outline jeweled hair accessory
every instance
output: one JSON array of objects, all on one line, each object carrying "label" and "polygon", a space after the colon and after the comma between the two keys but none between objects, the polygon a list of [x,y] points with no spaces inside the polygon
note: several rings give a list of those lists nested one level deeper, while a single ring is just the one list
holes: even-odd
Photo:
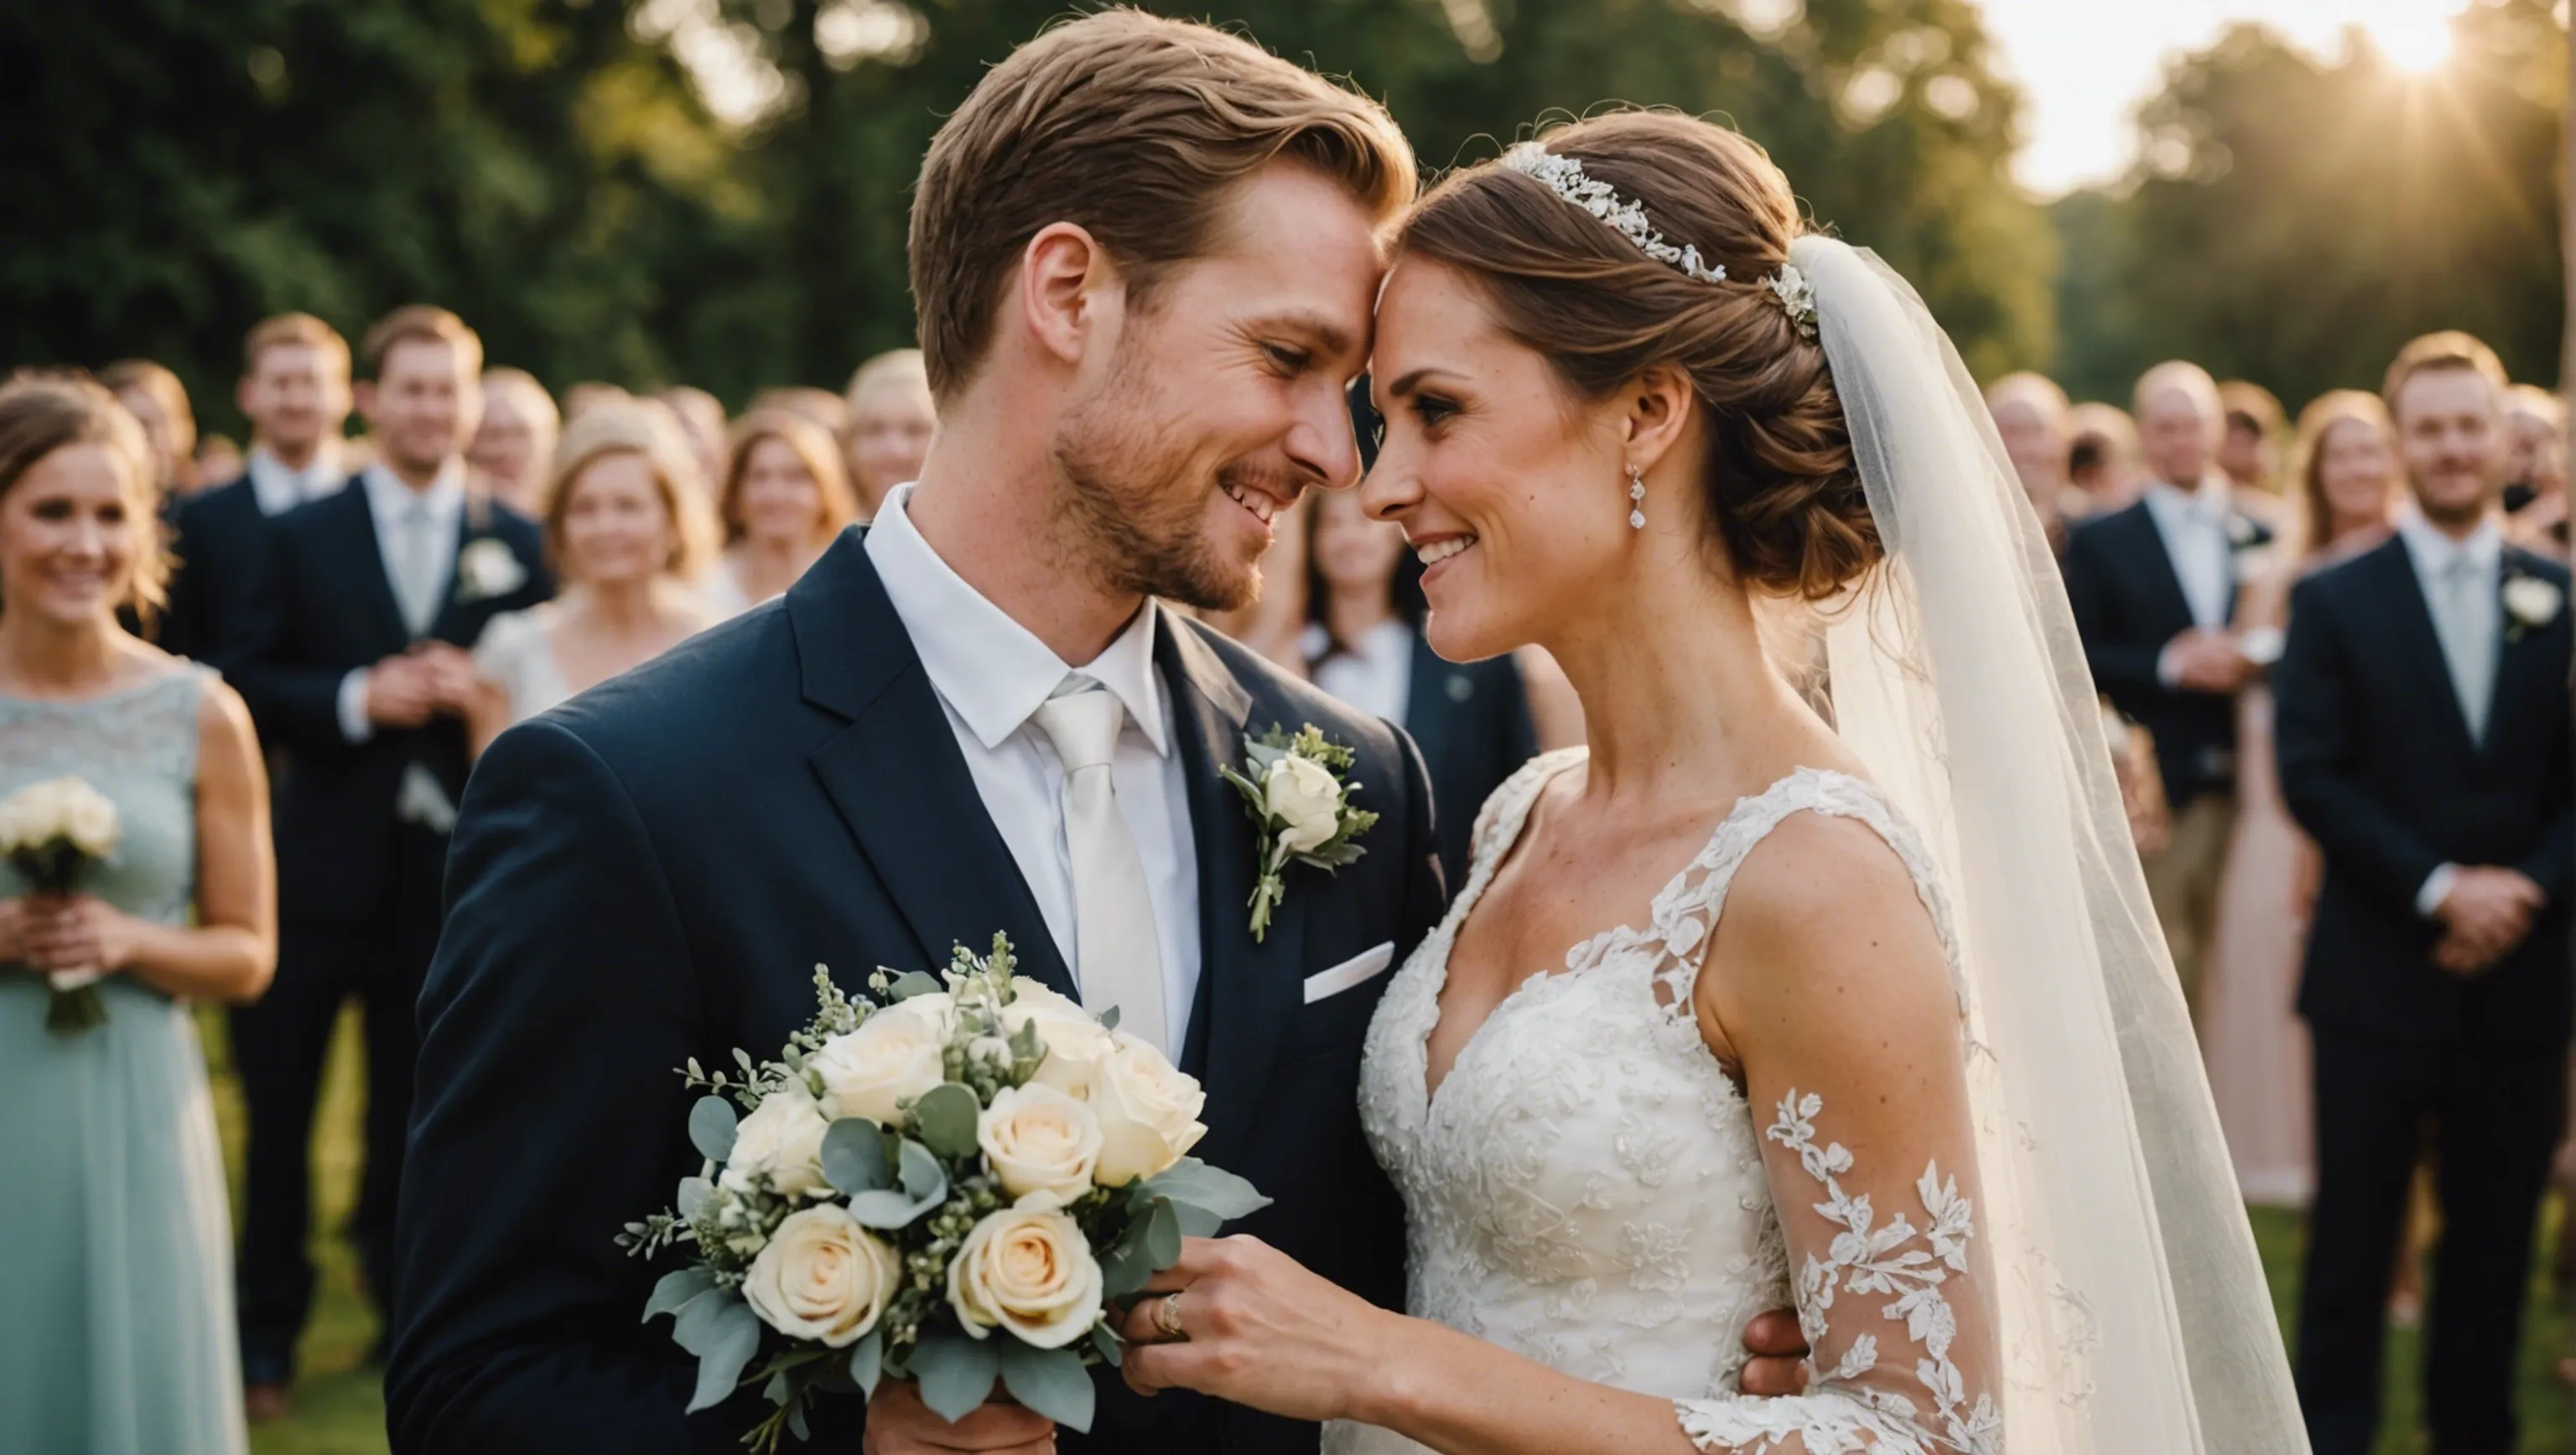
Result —
[{"label": "jeweled hair accessory", "polygon": [[1652,227],[1640,202],[1621,200],[1611,186],[1590,177],[1576,158],[1550,152],[1537,141],[1517,143],[1500,158],[1503,166],[1544,183],[1564,201],[1587,212],[1612,227],[1650,257],[1674,267],[1693,279],[1713,283],[1727,279],[1725,267],[1704,262],[1693,245],[1674,246]]},{"label": "jeweled hair accessory", "polygon": [[1817,312],[1813,287],[1794,264],[1784,262],[1778,271],[1764,281],[1777,297],[1798,331],[1805,338],[1812,340],[1818,337]]}]

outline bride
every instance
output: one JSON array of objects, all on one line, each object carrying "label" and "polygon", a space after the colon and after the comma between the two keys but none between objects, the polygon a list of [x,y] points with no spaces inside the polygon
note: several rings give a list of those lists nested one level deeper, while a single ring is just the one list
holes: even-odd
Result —
[{"label": "bride", "polygon": [[[1408,219],[1381,299],[1373,374],[1388,429],[1363,502],[1403,526],[1425,562],[1432,645],[1454,660],[1544,645],[1581,692],[1593,746],[1535,760],[1483,807],[1471,870],[1446,918],[1390,984],[1366,1044],[1362,1120],[1409,1205],[1410,1317],[1376,1309],[1246,1238],[1194,1243],[1130,1314],[1126,1378],[1145,1393],[1180,1386],[1328,1426],[1327,1449],[1493,1455],[1714,1451],[2225,1452],[2305,1451],[2263,1279],[2222,1150],[2183,1005],[2145,899],[2061,587],[1967,376],[1913,291],[1868,255],[1802,229],[1786,178],[1741,136],[1672,114],[1616,113],[1569,126],[1444,183]],[[1812,1349],[1809,1391],[1773,1400],[1737,1391],[1746,1318],[1793,1301]]]}]

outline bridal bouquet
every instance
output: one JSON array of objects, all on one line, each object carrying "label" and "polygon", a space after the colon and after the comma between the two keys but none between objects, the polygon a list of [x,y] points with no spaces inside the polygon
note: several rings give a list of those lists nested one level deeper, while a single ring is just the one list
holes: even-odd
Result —
[{"label": "bridal bouquet", "polygon": [[679,1186],[675,1208],[627,1226],[617,1243],[639,1257],[689,1243],[691,1263],[659,1280],[643,1316],[675,1315],[674,1339],[699,1361],[693,1413],[756,1381],[776,1409],[745,1437],[754,1450],[775,1451],[783,1432],[805,1438],[807,1406],[823,1393],[873,1394],[881,1378],[916,1379],[925,1404],[953,1421],[987,1400],[997,1380],[1014,1400],[1065,1427],[1088,1430],[1095,1398],[1088,1366],[1122,1358],[1109,1307],[1179,1258],[1180,1242],[1268,1204],[1246,1181],[1185,1156],[1202,1134],[1203,1091],[1155,1049],[1048,988],[1015,978],[1009,940],[999,935],[985,958],[959,948],[944,977],[878,971],[869,983],[879,1000],[851,1000],[817,967],[818,1015],[769,1063],[735,1051],[736,1069],[708,1074],[693,1060],[682,1074],[709,1093],[692,1107],[687,1130],[707,1165]]},{"label": "bridal bouquet", "polygon": [[[84,876],[113,853],[121,839],[120,817],[113,801],[80,777],[70,776],[32,783],[0,801],[0,851],[37,896],[68,897],[77,891]],[[94,985],[106,973],[100,969],[51,971],[47,1029],[57,1034],[74,1034],[105,1024],[108,1015]]]}]

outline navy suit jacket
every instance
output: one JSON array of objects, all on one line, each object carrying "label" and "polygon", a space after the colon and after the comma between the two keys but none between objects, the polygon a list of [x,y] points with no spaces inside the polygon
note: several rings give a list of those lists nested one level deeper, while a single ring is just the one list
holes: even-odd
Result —
[{"label": "navy suit jacket", "polygon": [[[2168,801],[2178,810],[2203,793],[2234,791],[2235,697],[2169,688],[2158,678],[2157,663],[2165,646],[2196,623],[2153,515],[2143,500],[2076,528],[2061,563],[2069,600],[2095,684],[2123,712],[2147,728],[2154,740]],[[2269,542],[2270,534],[2248,516],[2232,516],[2250,546]],[[2227,618],[2233,619],[2237,599],[2231,580]]]},{"label": "navy suit jacket", "polygon": [[[2549,624],[2509,633],[2503,643],[2484,743],[2472,741],[2413,564],[2400,539],[2300,582],[2292,594],[2286,652],[2272,672],[2281,783],[2293,815],[2323,849],[2326,868],[2310,936],[2298,1007],[2313,1025],[2400,1041],[2561,1042],[2570,1035],[2569,898],[2576,860],[2576,782],[2571,782],[2570,666],[2576,643],[2564,608]],[[2442,971],[2431,962],[2439,927],[2416,912],[2414,902],[2428,876],[2444,862],[2518,868],[2550,895],[2529,939],[2493,968],[2467,980]],[[2508,546],[2503,571],[2569,587],[2567,568]]]},{"label": "navy suit jacket", "polygon": [[1418,746],[1429,771],[1435,803],[1443,806],[1440,822],[1440,851],[1445,875],[1451,885],[1463,884],[1471,854],[1474,821],[1488,796],[1539,751],[1537,735],[1520,669],[1509,654],[1466,665],[1441,659],[1416,628],[1404,727]]},{"label": "navy suit jacket", "polygon": [[[410,763],[430,769],[454,803],[463,792],[471,755],[463,722],[443,715],[416,729],[379,729],[363,743],[348,742],[337,717],[340,685],[348,673],[404,651],[414,644],[385,571],[365,486],[355,478],[336,494],[298,507],[269,522],[265,558],[249,599],[245,646],[221,649],[237,662],[229,672],[268,747],[285,750],[293,769],[277,795],[275,833],[283,921],[334,924],[363,920],[380,909],[393,882],[399,787]],[[470,594],[461,571],[452,573],[448,595],[427,637],[470,649],[494,615],[539,604],[553,594],[538,527],[524,516],[482,496],[471,496],[459,525],[459,558],[480,539],[499,540],[521,564],[525,579],[505,594]]]},{"label": "navy suit jacket", "polygon": [[[816,964],[855,993],[874,966],[927,970],[1006,931],[1041,981],[1073,989],[1042,915],[979,796],[943,710],[854,528],[786,595],[503,735],[477,766],[450,854],[448,923],[422,998],[418,1092],[398,1230],[403,1294],[388,1371],[389,1426],[399,1452],[730,1454],[768,1407],[754,1392],[687,1418],[693,1363],[641,1309],[661,1271],[613,1247],[620,1226],[666,1204],[701,1161],[686,1138],[682,1063],[728,1064],[734,1047],[768,1057],[813,1013]],[[1402,1206],[1362,1137],[1355,1096],[1362,1039],[1387,975],[1310,1006],[1302,981],[1390,941],[1407,954],[1435,923],[1444,903],[1426,774],[1409,741],[1169,611],[1157,625],[1157,664],[1172,699],[1200,877],[1203,971],[1181,1062],[1206,1085],[1204,1159],[1247,1176],[1276,1202],[1239,1226],[1374,1302],[1401,1304]],[[1382,813],[1361,860],[1333,875],[1292,868],[1285,904],[1263,944],[1247,932],[1256,831],[1217,768],[1240,758],[1243,733],[1310,722],[1356,749],[1362,800]],[[1064,1451],[1312,1453],[1317,1429],[1177,1392],[1146,1402],[1104,1370],[1094,1433],[1062,1437]],[[812,1448],[855,1451],[859,1401],[824,1401]]]},{"label": "navy suit jacket", "polygon": [[252,646],[253,602],[264,572],[269,519],[260,508],[255,490],[246,475],[180,502],[174,519],[173,568],[156,640],[166,649],[232,673]]}]

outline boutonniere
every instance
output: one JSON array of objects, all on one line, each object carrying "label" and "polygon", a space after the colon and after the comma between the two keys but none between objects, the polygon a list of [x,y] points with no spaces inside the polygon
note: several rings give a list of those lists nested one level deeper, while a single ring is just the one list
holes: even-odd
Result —
[{"label": "boutonniere", "polygon": [[2515,573],[2507,576],[2502,586],[2502,600],[2509,620],[2506,632],[2507,642],[2517,641],[2528,631],[2546,626],[2555,620],[2565,606],[2565,593],[2554,583],[2537,576]]},{"label": "boutonniere", "polygon": [[1250,904],[1250,931],[1259,943],[1265,936],[1273,911],[1284,900],[1284,872],[1292,861],[1332,872],[1361,858],[1366,851],[1355,840],[1373,826],[1380,816],[1349,804],[1358,787],[1347,776],[1356,759],[1351,748],[1329,741],[1310,723],[1292,737],[1275,725],[1259,739],[1246,736],[1244,768],[1220,767],[1221,775],[1242,795],[1261,836],[1258,880]]},{"label": "boutonniere", "polygon": [[528,580],[528,572],[507,543],[497,538],[486,536],[469,542],[462,550],[457,565],[459,600],[468,602],[506,595],[519,589]]},{"label": "boutonniere", "polygon": [[2264,535],[2258,523],[2245,515],[2230,515],[2226,522],[2226,533],[2232,549],[2241,554],[2264,544]]}]

